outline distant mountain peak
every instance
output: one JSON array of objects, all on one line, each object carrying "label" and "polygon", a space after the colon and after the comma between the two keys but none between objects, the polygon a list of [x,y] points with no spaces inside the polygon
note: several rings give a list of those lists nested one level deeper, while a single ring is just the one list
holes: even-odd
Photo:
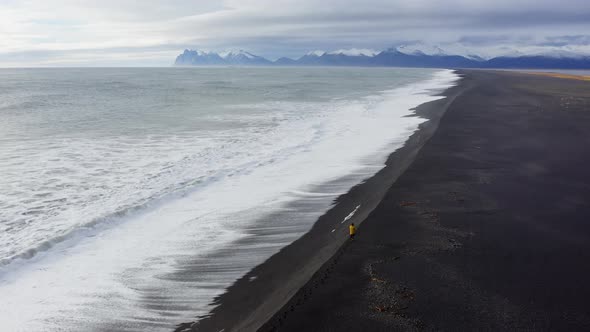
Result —
[{"label": "distant mountain peak", "polygon": [[319,57],[322,56],[327,53],[327,52],[319,50],[314,50],[316,51],[312,51],[305,54],[308,56],[315,56]]},{"label": "distant mountain peak", "polygon": [[327,53],[330,54],[339,54],[349,56],[366,56],[370,57],[374,56],[380,52],[378,52],[372,49],[362,49],[352,48],[350,49],[342,49],[330,52]]},{"label": "distant mountain peak", "polygon": [[176,58],[175,65],[180,66],[226,66],[230,65],[247,66],[275,65],[288,66],[364,66],[450,68],[526,68],[549,69],[590,69],[590,57],[565,50],[540,53],[529,52],[526,54],[508,49],[498,48],[505,55],[485,58],[472,53],[462,45],[450,45],[450,51],[446,51],[438,46],[429,46],[421,44],[414,44],[410,45],[403,45],[380,52],[370,49],[341,49],[329,52],[321,51],[313,51],[297,59],[282,57],[273,62],[244,50],[232,50],[219,53],[208,51],[187,49]]},{"label": "distant mountain peak", "polygon": [[188,50],[188,49],[176,58],[175,65],[182,66],[202,66],[215,65],[219,66],[230,65],[267,65],[272,63],[270,61],[264,58],[243,50],[233,50],[225,51],[220,53],[197,50]]},{"label": "distant mountain peak", "polygon": [[418,55],[439,56],[448,55],[447,52],[437,45],[432,45],[434,46],[422,44],[409,44],[407,45],[401,45],[395,48],[397,51],[408,55]]},{"label": "distant mountain peak", "polygon": [[200,50],[185,49],[183,54],[195,54],[201,56],[208,55],[212,53],[206,51]]},{"label": "distant mountain peak", "polygon": [[225,59],[233,57],[241,57],[241,56],[252,59],[252,58],[259,57],[251,53],[240,49],[241,50],[230,50],[222,52],[219,53],[220,56]]}]

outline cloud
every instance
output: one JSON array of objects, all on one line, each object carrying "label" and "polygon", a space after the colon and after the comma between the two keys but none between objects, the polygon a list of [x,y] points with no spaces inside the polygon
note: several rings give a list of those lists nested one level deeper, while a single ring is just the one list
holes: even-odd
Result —
[{"label": "cloud", "polygon": [[545,41],[539,44],[545,46],[569,46],[586,45],[590,45],[590,35],[568,35],[564,36],[555,36],[547,37]]},{"label": "cloud", "polygon": [[590,31],[590,2],[586,0],[570,0],[559,3],[554,0],[498,0],[494,1],[458,0],[368,0],[362,1],[340,0],[228,0],[224,1],[160,0],[133,1],[129,0],[13,0],[0,3],[0,65],[102,65],[106,62],[123,65],[134,63],[169,65],[174,59],[169,56],[186,48],[220,49],[239,47],[271,57],[300,55],[314,49],[364,48],[381,49],[410,40],[419,40],[426,43],[447,44],[455,43],[483,50],[504,47],[523,49],[530,47],[567,47],[590,44],[586,38],[559,38],[580,35],[582,31]]},{"label": "cloud", "polygon": [[516,36],[518,37],[507,35],[492,35],[488,36],[484,35],[469,35],[459,38],[457,42],[467,46],[477,46],[496,45],[506,43],[520,42],[523,43],[530,42],[533,38],[529,36]]}]

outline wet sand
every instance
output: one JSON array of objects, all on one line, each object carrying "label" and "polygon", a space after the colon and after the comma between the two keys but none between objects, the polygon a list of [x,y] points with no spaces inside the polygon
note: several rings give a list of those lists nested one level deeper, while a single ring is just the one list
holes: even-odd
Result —
[{"label": "wet sand", "polygon": [[259,330],[264,331],[489,331],[510,330],[533,331],[590,331],[590,82],[508,72],[460,71],[465,77],[461,85],[463,90],[452,102],[431,139],[420,149],[414,161],[393,184],[377,207],[359,226],[356,240],[345,243],[291,299]]}]

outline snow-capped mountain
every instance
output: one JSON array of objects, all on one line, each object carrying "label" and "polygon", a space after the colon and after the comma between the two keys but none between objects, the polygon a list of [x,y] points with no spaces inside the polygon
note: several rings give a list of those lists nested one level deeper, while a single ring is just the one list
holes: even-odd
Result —
[{"label": "snow-capped mountain", "polygon": [[370,57],[374,56],[379,53],[379,52],[372,49],[359,49],[354,48],[350,49],[342,49],[330,52],[327,53],[330,54],[339,54],[349,56],[366,56]]},{"label": "snow-capped mountain", "polygon": [[243,50],[239,50],[235,51],[227,51],[218,54],[229,64],[234,65],[267,65],[272,63],[270,61],[262,57],[253,54]]},{"label": "snow-capped mountain", "polygon": [[175,63],[176,66],[213,66],[236,65],[268,65],[273,64],[269,60],[242,50],[234,51],[228,51],[219,53],[196,50],[188,50],[188,49],[176,58]]},{"label": "snow-capped mountain", "polygon": [[401,45],[395,48],[398,52],[409,55],[426,55],[435,56],[448,55],[443,49],[436,45],[433,46],[421,44],[413,44],[409,45]]},{"label": "snow-capped mountain", "polygon": [[316,56],[318,57],[323,55],[327,53],[327,52],[319,50],[317,50],[309,52],[305,55],[312,56]]},{"label": "snow-capped mountain", "polygon": [[376,52],[372,50],[360,49],[351,49],[347,50],[339,50],[330,52],[316,51],[311,52],[296,60],[296,65],[311,65],[332,66],[336,65],[343,66],[370,66],[370,60]]},{"label": "snow-capped mountain", "polygon": [[402,45],[395,48],[398,52],[406,54],[420,56],[420,55],[435,56],[461,56],[470,59],[478,61],[483,61],[488,57],[478,55],[473,51],[459,44],[446,45],[444,49],[438,45],[430,45],[419,43],[414,44]]},{"label": "snow-capped mountain", "polygon": [[212,52],[206,52],[198,50],[190,50],[186,49],[182,54],[177,57],[175,61],[175,65],[180,66],[201,66],[222,65],[226,64],[224,59],[216,53]]},{"label": "snow-capped mountain", "polygon": [[176,58],[175,65],[182,66],[224,66],[231,65],[248,66],[269,65],[292,66],[362,66],[449,68],[513,68],[560,69],[590,69],[590,57],[581,54],[570,52],[557,52],[538,54],[531,52],[527,54],[515,53],[510,55],[485,58],[477,55],[471,55],[470,51],[456,46],[450,51],[439,46],[429,46],[420,44],[397,46],[380,52],[369,49],[344,49],[333,51],[312,51],[297,59],[283,57],[273,62],[243,50],[223,52],[219,53],[194,50],[186,50]]}]

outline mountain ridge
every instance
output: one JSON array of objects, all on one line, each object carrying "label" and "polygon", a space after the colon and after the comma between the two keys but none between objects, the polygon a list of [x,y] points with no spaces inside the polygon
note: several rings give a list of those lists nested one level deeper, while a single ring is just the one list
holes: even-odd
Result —
[{"label": "mountain ridge", "polygon": [[435,53],[428,54],[420,50],[412,50],[402,46],[378,52],[370,49],[360,49],[340,50],[331,52],[319,51],[310,52],[296,59],[282,57],[274,61],[262,57],[243,50],[218,53],[187,49],[176,58],[174,65],[179,66],[346,66],[369,67],[407,67],[446,68],[470,68],[553,69],[590,69],[590,56],[566,53],[543,55],[533,55],[501,56],[485,59],[476,55],[469,55],[447,54],[439,47],[433,48]]}]

